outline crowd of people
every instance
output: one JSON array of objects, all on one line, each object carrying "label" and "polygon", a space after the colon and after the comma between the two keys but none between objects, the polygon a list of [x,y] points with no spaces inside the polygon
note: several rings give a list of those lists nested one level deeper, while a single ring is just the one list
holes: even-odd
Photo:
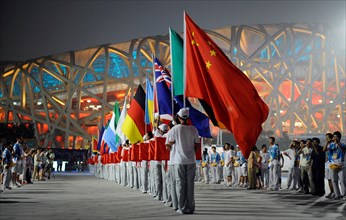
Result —
[{"label": "crowd of people", "polygon": [[295,190],[302,193],[317,196],[324,196],[326,192],[324,182],[325,177],[328,181],[329,192],[325,198],[338,200],[342,199],[346,200],[345,189],[346,166],[345,154],[346,146],[340,142],[342,134],[338,131],[326,134],[326,144],[322,146],[319,138],[294,141],[290,144],[289,149],[281,152],[274,137],[270,137],[267,145],[263,144],[259,150],[255,146],[246,160],[238,146],[234,146],[228,143],[224,144],[222,152],[217,152],[216,146],[204,147],[201,160],[196,160],[195,147],[199,140],[198,135],[194,127],[186,124],[186,118],[182,118],[179,111],[177,119],[168,125],[162,124],[152,133],[147,133],[143,138],[145,143],[155,140],[155,137],[166,137],[166,148],[169,152],[169,160],[152,160],[131,161],[128,156],[134,146],[127,140],[120,150],[121,155],[118,159],[110,160],[104,160],[105,156],[97,155],[89,159],[90,170],[96,177],[113,181],[121,185],[133,188],[151,195],[155,199],[161,201],[167,206],[172,208],[181,214],[187,214],[194,213],[195,208],[194,193],[194,186],[195,182],[219,184],[223,183],[225,187],[242,187],[250,190],[255,189],[263,189],[276,191],[282,189],[282,181],[281,172],[285,162],[288,170],[286,190]]},{"label": "crowd of people", "polygon": [[324,196],[326,192],[325,185],[325,179],[327,179],[329,191],[325,198],[338,200],[342,199],[346,200],[345,183],[346,185],[346,156],[345,154],[346,148],[345,144],[341,143],[341,134],[338,130],[332,134],[326,133],[326,143],[322,147],[320,139],[315,137],[311,139],[301,140],[293,140],[288,149],[281,152],[273,137],[269,137],[269,146],[263,144],[260,150],[255,146],[246,160],[237,146],[235,147],[226,142],[221,153],[218,153],[214,145],[210,153],[206,147],[203,152],[201,168],[203,177],[201,181],[207,184],[210,182],[218,184],[224,179],[224,186],[234,186],[245,187],[248,189],[257,189],[278,190],[282,189],[282,184],[281,171],[285,162],[288,170],[287,181],[287,190],[296,190],[302,193],[317,196]]},{"label": "crowd of people", "polygon": [[24,186],[26,184],[31,184],[35,181],[45,181],[46,179],[50,179],[53,168],[53,162],[55,158],[55,155],[52,149],[36,148],[38,149],[30,149],[24,142],[22,137],[18,137],[17,142],[12,145],[11,143],[5,143],[1,150],[1,175],[0,179],[2,187],[1,192],[5,190],[10,190]]}]

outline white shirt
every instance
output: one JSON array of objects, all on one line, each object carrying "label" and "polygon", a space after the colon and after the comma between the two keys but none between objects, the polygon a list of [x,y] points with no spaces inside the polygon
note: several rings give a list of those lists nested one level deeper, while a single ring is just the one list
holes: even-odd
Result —
[{"label": "white shirt", "polygon": [[[171,144],[170,155],[170,160],[168,161],[168,165],[173,165],[174,163],[175,155],[176,151],[175,153],[176,150],[175,145],[174,143],[172,146]],[[171,130],[169,130],[165,135],[167,139],[169,138]]]},{"label": "white shirt", "polygon": [[305,147],[302,149],[302,153],[300,159],[300,166],[310,166],[311,164],[311,155],[313,150],[312,146],[311,148]]},{"label": "white shirt", "polygon": [[292,168],[294,167],[295,157],[295,151],[293,149],[289,149],[285,151],[284,152],[288,154],[290,158],[288,158],[288,168]]},{"label": "white shirt", "polygon": [[[230,161],[232,156],[233,156],[231,150],[228,150],[224,152],[224,167],[227,167],[227,163]],[[230,162],[230,167],[232,165]]]},{"label": "white shirt", "polygon": [[34,159],[34,165],[37,166],[42,164],[42,160],[41,153],[39,154],[35,154]]},{"label": "white shirt", "polygon": [[175,153],[174,160],[174,164],[194,164],[196,163],[196,159],[194,145],[195,143],[199,143],[199,138],[198,131],[194,126],[186,125],[182,125],[181,124],[174,126],[170,131],[170,133],[166,140],[166,144],[169,144],[171,142],[175,142],[174,147],[176,151]]},{"label": "white shirt", "polygon": [[270,158],[270,156],[268,152],[267,153],[263,153],[261,150],[260,155],[262,157],[261,164],[261,168],[264,169],[268,169],[268,161]]}]

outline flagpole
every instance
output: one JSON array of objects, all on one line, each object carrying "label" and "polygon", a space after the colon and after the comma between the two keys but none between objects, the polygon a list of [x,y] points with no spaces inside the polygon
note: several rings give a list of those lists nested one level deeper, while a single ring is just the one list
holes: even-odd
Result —
[{"label": "flagpole", "polygon": [[183,86],[184,90],[183,95],[183,104],[184,108],[186,107],[185,94],[186,82],[185,84],[186,78],[186,13],[184,10],[184,22],[183,26],[184,30],[184,39],[183,43],[184,47],[183,54]]},{"label": "flagpole", "polygon": [[170,46],[171,65],[171,82],[172,80],[171,87],[171,99],[172,115],[173,120],[175,115],[174,112],[174,77],[173,62],[172,45],[171,27],[169,27]]},{"label": "flagpole", "polygon": [[[145,126],[145,134],[147,134],[147,130],[146,117],[146,113],[144,118]],[[148,110],[148,101],[146,98],[145,103],[145,111]],[[147,84],[149,80],[147,76],[146,79],[146,84]],[[146,88],[148,88],[148,85],[146,85]],[[146,91],[146,95],[148,92],[149,91]],[[150,118],[149,121],[150,122]],[[148,124],[150,125],[150,123]]]},{"label": "flagpole", "polygon": [[155,127],[156,129],[158,122],[155,123],[155,105],[159,113],[159,108],[157,104],[157,93],[156,84],[155,69],[155,65],[154,56],[155,55],[151,54],[153,66],[153,74],[154,90],[154,104],[153,119],[154,119],[153,124],[153,132]]}]

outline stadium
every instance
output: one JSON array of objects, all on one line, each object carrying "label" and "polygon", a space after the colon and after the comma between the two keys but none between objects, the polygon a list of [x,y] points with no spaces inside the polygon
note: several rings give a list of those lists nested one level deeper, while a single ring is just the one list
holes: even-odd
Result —
[{"label": "stadium", "polygon": [[[144,84],[146,76],[152,79],[153,71],[151,55],[157,56],[166,67],[170,68],[170,53],[169,38],[168,34],[134,39],[124,43],[100,45],[81,50],[46,56],[21,62],[8,63],[1,67],[0,94],[0,122],[7,126],[26,124],[34,129],[33,136],[43,146],[51,146],[55,148],[84,149],[89,148],[92,137],[97,135],[99,126],[106,124],[112,113],[116,99],[121,107],[126,94],[131,88],[132,94],[139,84]],[[270,111],[268,118],[263,125],[263,134],[273,133],[278,136],[288,135],[289,137],[322,136],[327,132],[338,131],[345,134],[345,102],[346,98],[345,87],[345,59],[326,26],[321,24],[293,23],[232,26],[206,31],[235,65],[247,75],[255,86],[261,97],[269,107]],[[217,135],[218,129],[212,126],[213,135]]]}]

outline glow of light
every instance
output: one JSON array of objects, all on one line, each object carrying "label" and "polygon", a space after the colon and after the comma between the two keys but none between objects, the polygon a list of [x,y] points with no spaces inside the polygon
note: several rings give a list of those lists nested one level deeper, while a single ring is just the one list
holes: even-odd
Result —
[{"label": "glow of light", "polygon": [[283,113],[283,110],[280,110],[280,113]]},{"label": "glow of light", "polygon": [[288,101],[291,101],[291,98],[288,98]]},{"label": "glow of light", "polygon": [[275,116],[278,114],[274,113]]},{"label": "glow of light", "polygon": [[64,106],[65,106],[65,103],[57,98],[53,96],[52,95],[52,99],[56,101],[58,103]]},{"label": "glow of light", "polygon": [[13,105],[17,105],[17,102],[13,102]]},{"label": "glow of light", "polygon": [[8,71],[7,73],[5,73],[2,75],[4,78],[14,73],[14,70],[12,70]]},{"label": "glow of light", "polygon": [[41,105],[43,103],[39,101],[38,100],[37,105]]},{"label": "glow of light", "polygon": [[295,126],[297,127],[301,127],[302,125],[302,123],[300,122],[295,122]]},{"label": "glow of light", "polygon": [[340,118],[340,115],[338,113],[337,117]]},{"label": "glow of light", "polygon": [[91,103],[91,100],[87,100],[87,103]]},{"label": "glow of light", "polygon": [[333,102],[331,99],[330,103],[332,104]]},{"label": "glow of light", "polygon": [[308,97],[307,99],[306,97],[306,101],[309,101]]},{"label": "glow of light", "polygon": [[98,105],[95,107],[100,108],[101,108],[101,105]]},{"label": "glow of light", "polygon": [[322,103],[322,100],[317,101],[320,103]]}]

